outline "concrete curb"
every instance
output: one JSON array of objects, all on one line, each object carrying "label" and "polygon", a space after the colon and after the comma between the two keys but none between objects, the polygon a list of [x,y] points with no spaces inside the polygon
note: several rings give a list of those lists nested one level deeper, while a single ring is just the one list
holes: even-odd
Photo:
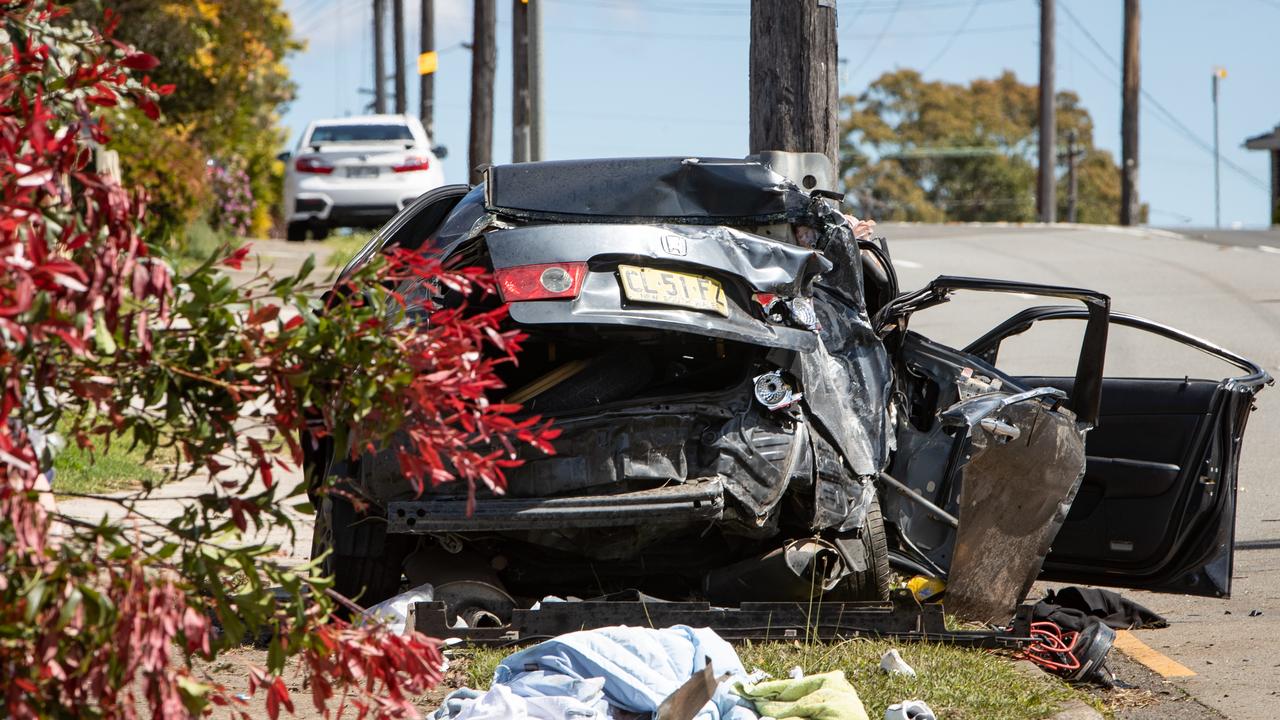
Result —
[{"label": "concrete curb", "polygon": [[1072,700],[1061,706],[1058,712],[1051,716],[1051,720],[1100,720],[1104,717],[1101,713],[1091,706],[1079,700]]},{"label": "concrete curb", "polygon": [[[1050,716],[1050,720],[1103,720],[1105,716],[1093,707],[1079,699],[1072,699],[1062,704],[1056,713]],[[1049,674],[1035,664],[1025,660],[1018,660],[1013,662],[1014,670],[1030,679],[1038,679]]]}]

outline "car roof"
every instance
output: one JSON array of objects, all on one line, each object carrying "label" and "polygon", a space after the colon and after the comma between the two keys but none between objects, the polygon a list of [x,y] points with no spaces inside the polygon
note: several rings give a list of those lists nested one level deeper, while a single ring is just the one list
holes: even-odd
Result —
[{"label": "car roof", "polygon": [[486,206],[490,211],[521,220],[552,222],[592,222],[718,224],[761,224],[790,221],[808,212],[811,197],[795,184],[754,159],[673,157],[612,158],[534,162],[492,166],[486,170]]},{"label": "car roof", "polygon": [[337,118],[332,118],[315,120],[312,124],[317,127],[336,125],[373,125],[393,123],[406,123],[413,118],[403,114],[375,114]]}]

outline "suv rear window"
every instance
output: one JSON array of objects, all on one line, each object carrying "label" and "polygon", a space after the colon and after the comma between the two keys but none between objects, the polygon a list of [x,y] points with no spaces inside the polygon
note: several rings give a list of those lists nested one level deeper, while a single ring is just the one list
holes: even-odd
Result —
[{"label": "suv rear window", "polygon": [[308,144],[354,142],[401,141],[414,139],[411,130],[406,125],[394,124],[354,124],[350,125],[327,125],[314,127]]}]

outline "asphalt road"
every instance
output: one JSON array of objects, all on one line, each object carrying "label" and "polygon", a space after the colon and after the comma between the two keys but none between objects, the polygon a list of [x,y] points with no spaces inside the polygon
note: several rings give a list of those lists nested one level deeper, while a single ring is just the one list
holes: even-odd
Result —
[{"label": "asphalt road", "polygon": [[[1160,231],[1060,226],[922,226],[885,224],[878,230],[888,238],[903,289],[918,288],[939,273],[1037,281],[1097,289],[1112,295],[1113,309],[1157,320],[1221,344],[1262,364],[1271,373],[1280,378],[1280,238],[1267,233],[1216,235],[1195,239]],[[1165,615],[1172,622],[1168,629],[1137,632],[1141,640],[1196,672],[1194,677],[1173,681],[1201,702],[1233,718],[1272,718],[1280,692],[1280,487],[1274,478],[1280,465],[1280,387],[1264,389],[1247,429],[1241,461],[1233,597],[1222,600],[1131,592],[1127,595]],[[1231,371],[1212,359],[1179,349],[1157,339],[1114,334],[1107,357],[1107,374],[1151,377],[1224,376]],[[919,315],[911,326],[943,342],[965,344],[1033,300],[1015,297],[995,298],[974,295]],[[1022,345],[1016,354],[1000,359],[1016,373],[1069,374],[1078,338],[1046,336]]]}]

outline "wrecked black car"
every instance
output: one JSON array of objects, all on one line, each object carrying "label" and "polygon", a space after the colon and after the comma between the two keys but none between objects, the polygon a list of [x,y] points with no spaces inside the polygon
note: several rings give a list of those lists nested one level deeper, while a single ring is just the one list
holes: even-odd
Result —
[{"label": "wrecked black car", "polygon": [[[321,497],[314,552],[326,553],[339,590],[370,604],[395,594],[407,574],[411,586],[430,581],[464,621],[502,623],[509,612],[549,595],[597,597],[623,590],[728,605],[756,601],[884,599],[892,568],[947,579],[948,608],[977,619],[1005,616],[1039,574],[1045,578],[1211,595],[1229,594],[1237,460],[1252,397],[1271,378],[1254,363],[1167,327],[1110,311],[1109,297],[1092,290],[943,276],[921,290],[900,294],[886,241],[859,240],[840,207],[833,168],[820,154],[766,153],[745,159],[659,158],[543,162],[491,167],[481,185],[444,187],[425,194],[399,214],[351,262],[351,268],[394,246],[493,271],[510,319],[529,335],[518,366],[505,367],[506,399],[552,419],[561,432],[554,456],[531,455],[510,474],[504,496],[482,496],[469,516],[464,488],[442,485],[419,497],[399,475],[393,450],[347,460],[347,449],[304,437],[311,482],[331,475],[372,502],[372,516],[360,515],[340,496]],[[1108,329],[1119,322],[1211,353],[1241,369],[1241,376],[1217,380],[1103,378]],[[912,316],[963,292],[1017,293],[1054,303],[1025,310],[961,350],[941,345],[909,329]],[[1000,371],[1001,341],[1049,320],[1085,324],[1074,377],[1015,377]]]}]

